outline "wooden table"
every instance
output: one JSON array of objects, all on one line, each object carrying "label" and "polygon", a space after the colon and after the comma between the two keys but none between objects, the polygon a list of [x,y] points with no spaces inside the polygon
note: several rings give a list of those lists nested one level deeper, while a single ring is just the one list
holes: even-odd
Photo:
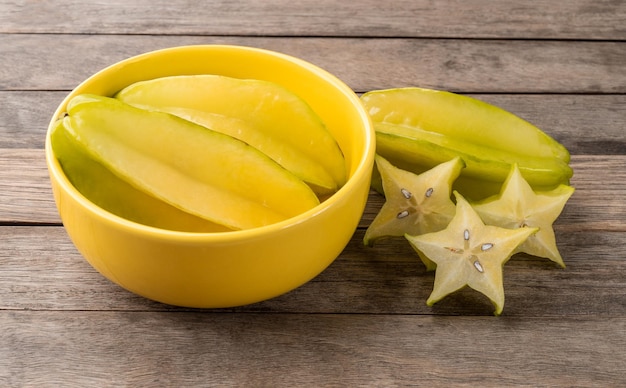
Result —
[{"label": "wooden table", "polygon": [[[174,386],[561,386],[626,387],[626,15],[625,1],[585,0],[521,2],[517,0],[379,1],[153,1],[111,0],[99,2],[65,1],[0,1],[0,387]],[[329,268],[308,284],[277,298],[249,306],[219,310],[192,310],[159,304],[134,295],[107,281],[88,265],[71,244],[58,217],[50,190],[43,149],[46,126],[57,105],[72,88],[97,70],[127,57],[169,46],[217,43],[248,45],[280,51],[306,59],[336,74],[358,93],[376,89],[416,85],[471,95],[516,113],[551,134],[571,150],[576,192],[554,226],[567,269],[547,261],[519,254],[505,266],[506,305],[502,316],[494,318],[489,300],[467,288],[430,307],[425,304],[434,280],[404,240],[390,240],[372,249],[362,246],[363,233],[383,201],[373,193],[362,221],[349,246]]]}]

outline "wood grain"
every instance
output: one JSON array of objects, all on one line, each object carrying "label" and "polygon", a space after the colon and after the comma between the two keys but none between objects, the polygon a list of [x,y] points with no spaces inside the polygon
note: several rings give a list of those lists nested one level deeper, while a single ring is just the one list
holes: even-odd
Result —
[{"label": "wood grain", "polygon": [[[294,291],[268,301],[224,311],[245,312],[386,314],[463,315],[491,316],[494,308],[485,297],[470,289],[465,289],[446,298],[431,308],[425,305],[433,286],[434,273],[427,272],[407,242],[400,238],[387,240],[372,248],[364,247],[361,241],[364,232],[360,229],[341,255],[329,268],[312,281]],[[175,311],[189,310],[153,302],[130,293],[101,276],[77,252],[62,227],[0,227],[0,241],[4,242],[0,255],[0,310],[6,310]],[[611,258],[607,252],[611,247],[626,245],[626,234],[622,232],[590,231],[585,230],[572,232],[557,228],[557,237],[567,268],[561,269],[550,261],[517,254],[505,267],[506,302],[504,316],[536,317],[581,316],[620,317],[626,295],[626,262]]]},{"label": "wood grain", "polygon": [[157,34],[182,35],[329,36],[408,37],[550,39],[581,39],[626,40],[626,6],[622,1],[604,0],[571,0],[554,5],[548,0],[543,0],[526,3],[513,0],[490,1],[486,0],[446,0],[442,1],[414,0],[339,2],[328,0],[291,1],[287,0],[256,1],[250,0],[234,2],[221,0],[203,2],[201,7],[191,6],[189,2],[181,0],[136,1],[110,0],[105,2],[61,1],[0,1],[0,32],[9,33]]},{"label": "wood grain", "polygon": [[0,92],[0,152],[7,148],[19,148],[26,149],[30,148],[43,149],[47,127],[57,107],[61,102],[68,92],[49,92],[45,91],[9,92]]},{"label": "wood grain", "polygon": [[123,59],[149,51],[175,46],[199,44],[232,44],[258,47],[279,51],[305,59],[335,74],[357,92],[395,87],[418,86],[468,93],[626,93],[626,42],[494,40],[418,39],[308,38],[224,36],[68,35],[0,34],[0,90],[70,90],[92,74]]},{"label": "wood grain", "polygon": [[[479,386],[483,387],[532,386],[619,387],[626,383],[625,339],[614,334],[626,330],[625,318],[579,317],[568,319],[445,317],[380,315],[376,316],[311,314],[244,314],[75,312],[69,320],[67,313],[43,311],[22,312],[2,311],[0,317],[0,382],[3,386],[30,385],[39,387],[130,386],[194,386],[200,383],[207,386],[443,386]],[[516,352],[521,347],[529,352]]]},{"label": "wood grain", "polygon": [[7,223],[30,223],[34,221],[38,223],[56,223],[60,222],[54,203],[51,187],[43,150],[37,150],[1,149],[0,154],[0,203],[0,224]]}]

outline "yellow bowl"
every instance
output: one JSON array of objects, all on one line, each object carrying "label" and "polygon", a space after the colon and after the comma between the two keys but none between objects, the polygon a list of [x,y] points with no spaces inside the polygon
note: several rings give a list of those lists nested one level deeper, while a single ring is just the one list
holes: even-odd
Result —
[{"label": "yellow bowl", "polygon": [[[78,250],[91,265],[107,278],[134,293],[160,302],[180,306],[210,308],[244,305],[278,296],[302,285],[316,276],[332,263],[345,247],[356,229],[366,203],[375,151],[375,138],[370,119],[354,92],[336,77],[305,61],[280,53],[249,47],[214,45],[178,47],[151,52],[124,60],[100,71],[77,86],[61,103],[51,120],[46,140],[46,159],[57,208],[66,230]],[[68,180],[51,150],[50,135],[53,122],[63,114],[70,99],[77,94],[88,93],[111,95],[133,82],[164,76],[202,73],[268,80],[285,86],[305,99],[321,117],[337,140],[345,156],[349,177],[344,187],[314,209],[285,221],[264,227],[241,231],[218,233],[195,233],[164,230],[128,221],[97,207],[77,191]]]}]

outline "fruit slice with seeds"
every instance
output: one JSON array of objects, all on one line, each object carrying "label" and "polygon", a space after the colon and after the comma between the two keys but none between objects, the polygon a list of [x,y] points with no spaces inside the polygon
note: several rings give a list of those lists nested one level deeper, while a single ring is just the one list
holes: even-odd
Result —
[{"label": "fruit slice with seeds", "polygon": [[[460,158],[453,159],[419,175],[398,168],[394,166],[381,156],[376,155],[376,165],[382,177],[385,196],[385,202],[365,233],[364,240],[365,245],[373,246],[377,240],[387,237],[401,237],[406,234],[417,235],[441,230],[446,227],[454,215],[455,206],[450,197],[451,193],[451,186],[463,167],[463,163]],[[434,269],[434,264],[423,256],[422,259],[429,270]]]},{"label": "fruit slice with seeds", "polygon": [[565,264],[557,247],[553,224],[561,213],[566,203],[574,192],[574,188],[566,185],[561,185],[553,190],[546,192],[535,192],[521,174],[516,164],[512,169],[502,188],[501,193],[472,205],[485,223],[506,228],[518,228],[527,226],[540,228],[538,232],[529,238],[517,248],[516,252],[522,252],[543,258],[547,258],[563,267]]},{"label": "fruit slice with seeds", "polygon": [[531,235],[537,232],[538,228],[525,227],[516,229],[509,229],[493,226],[485,225],[479,216],[463,196],[455,191],[456,203],[456,213],[449,225],[442,231],[416,236],[404,236],[416,250],[422,253],[436,264],[435,280],[433,290],[426,303],[431,306],[453,292],[467,286],[485,295],[495,306],[494,315],[501,315],[504,306],[503,267],[518,246]]}]

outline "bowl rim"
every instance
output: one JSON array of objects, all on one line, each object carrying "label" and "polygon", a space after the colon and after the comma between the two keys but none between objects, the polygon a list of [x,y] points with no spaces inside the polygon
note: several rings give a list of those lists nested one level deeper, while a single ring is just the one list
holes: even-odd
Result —
[{"label": "bowl rim", "polygon": [[[218,44],[176,46],[149,51],[122,60],[105,67],[90,76],[80,83],[67,94],[57,108],[48,125],[45,142],[45,151],[46,163],[50,174],[65,193],[71,196],[81,207],[94,214],[103,221],[130,232],[160,238],[164,237],[185,240],[191,242],[231,242],[257,238],[293,227],[319,215],[340,201],[364,179],[368,179],[372,172],[367,166],[373,166],[375,153],[375,134],[371,119],[355,92],[340,79],[322,68],[309,62],[291,55],[271,50],[256,47]],[[77,91],[92,80],[115,68],[156,55],[191,49],[225,49],[267,55],[296,65],[314,74],[337,89],[351,104],[357,111],[364,128],[364,144],[353,173],[338,191],[313,208],[288,219],[265,226],[249,229],[218,232],[192,232],[164,229],[143,224],[123,218],[96,205],[88,199],[73,186],[63,171],[52,150],[50,138],[53,125],[62,113],[61,109]]]}]

